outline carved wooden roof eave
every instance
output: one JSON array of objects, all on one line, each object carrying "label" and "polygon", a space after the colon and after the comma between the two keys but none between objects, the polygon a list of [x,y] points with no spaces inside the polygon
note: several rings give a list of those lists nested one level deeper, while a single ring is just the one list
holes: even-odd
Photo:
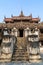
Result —
[{"label": "carved wooden roof eave", "polygon": [[40,22],[40,18],[32,18],[32,22]]},{"label": "carved wooden roof eave", "polygon": [[20,22],[19,24],[17,23],[6,23],[8,24],[4,23],[0,23],[0,28],[2,29],[6,28],[10,29],[14,28],[14,27],[18,29],[21,28],[26,29],[27,27],[32,28],[36,28],[36,27],[40,29],[43,28],[43,23],[37,23],[39,24],[35,23],[22,23],[22,26]]}]

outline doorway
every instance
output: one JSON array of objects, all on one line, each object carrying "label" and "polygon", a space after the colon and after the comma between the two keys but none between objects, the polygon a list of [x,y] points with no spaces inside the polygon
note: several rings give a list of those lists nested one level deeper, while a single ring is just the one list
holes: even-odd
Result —
[{"label": "doorway", "polygon": [[19,29],[19,36],[22,37],[23,37],[23,29]]}]

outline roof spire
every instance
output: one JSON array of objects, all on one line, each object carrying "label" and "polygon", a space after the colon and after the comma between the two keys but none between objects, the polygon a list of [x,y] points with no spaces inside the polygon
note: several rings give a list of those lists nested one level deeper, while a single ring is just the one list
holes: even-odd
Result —
[{"label": "roof spire", "polygon": [[30,14],[31,19],[32,18],[32,14]]},{"label": "roof spire", "polygon": [[20,15],[20,16],[24,16],[22,9]]}]

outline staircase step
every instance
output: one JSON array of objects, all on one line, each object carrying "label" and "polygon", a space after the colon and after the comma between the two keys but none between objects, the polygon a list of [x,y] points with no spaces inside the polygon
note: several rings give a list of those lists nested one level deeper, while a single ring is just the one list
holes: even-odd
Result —
[{"label": "staircase step", "polygon": [[12,54],[22,54],[23,55],[28,53],[22,52],[16,52]]},{"label": "staircase step", "polygon": [[22,59],[20,60],[24,59],[25,60],[29,58],[12,58],[12,60],[16,59],[14,60]]},{"label": "staircase step", "polygon": [[12,61],[29,61],[29,59],[12,59]]},{"label": "staircase step", "polygon": [[28,57],[27,59],[12,59],[12,61],[29,61]]},{"label": "staircase step", "polygon": [[29,57],[26,55],[22,55],[24,56],[12,56],[15,57]]},{"label": "staircase step", "polygon": [[15,49],[12,51],[27,51],[23,49],[24,50],[18,50],[20,49],[15,50]]}]

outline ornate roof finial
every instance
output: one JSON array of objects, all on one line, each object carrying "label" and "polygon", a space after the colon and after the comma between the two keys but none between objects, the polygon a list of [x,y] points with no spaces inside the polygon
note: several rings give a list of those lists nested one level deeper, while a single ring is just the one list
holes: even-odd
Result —
[{"label": "ornate roof finial", "polygon": [[23,11],[21,11],[21,14],[23,14]]},{"label": "ornate roof finial", "polygon": [[39,21],[40,21],[39,15],[38,17]]},{"label": "ornate roof finial", "polygon": [[7,16],[4,16],[4,20],[6,17]]},{"label": "ornate roof finial", "polygon": [[30,15],[32,18],[32,13]]},{"label": "ornate roof finial", "polygon": [[11,17],[13,17],[13,14],[11,14]]},{"label": "ornate roof finial", "polygon": [[38,17],[39,19],[39,16]]},{"label": "ornate roof finial", "polygon": [[20,16],[24,16],[22,9],[20,15]]}]

